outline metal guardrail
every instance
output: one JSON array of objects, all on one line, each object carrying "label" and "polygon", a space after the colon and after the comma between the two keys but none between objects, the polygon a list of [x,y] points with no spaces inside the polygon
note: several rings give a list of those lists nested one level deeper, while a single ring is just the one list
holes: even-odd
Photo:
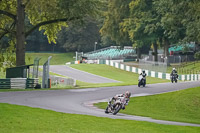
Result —
[{"label": "metal guardrail", "polygon": [[38,83],[39,79],[37,78],[32,79],[24,78],[8,78],[6,79],[0,79],[0,89],[26,89],[31,88],[31,89],[35,88],[35,87]]}]

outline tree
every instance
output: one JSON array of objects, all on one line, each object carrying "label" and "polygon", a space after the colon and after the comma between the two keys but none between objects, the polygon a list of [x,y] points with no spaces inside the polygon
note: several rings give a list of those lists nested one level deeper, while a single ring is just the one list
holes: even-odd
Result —
[{"label": "tree", "polygon": [[173,0],[157,0],[153,2],[154,6],[156,9],[157,14],[161,17],[160,24],[163,30],[163,38],[164,46],[165,56],[168,56],[168,49],[170,44],[175,44],[180,45],[184,43],[185,44],[189,42],[200,42],[200,35],[199,28],[200,20],[199,22],[200,16],[200,11],[199,9],[200,5],[200,1],[198,0],[186,0],[182,1],[178,0],[177,1]]},{"label": "tree", "polygon": [[[44,30],[44,34],[47,35],[49,42],[56,43],[57,34],[61,29],[61,27],[68,27],[68,22],[80,24],[83,20],[84,17],[89,16],[94,16],[100,11],[98,11],[103,2],[102,0],[46,0],[0,0],[0,16],[2,21],[0,23],[0,40],[5,36],[15,36],[11,39],[16,43],[16,66],[25,65],[25,38],[31,34],[35,29]],[[30,22],[32,26],[28,28],[25,22],[26,15],[29,22]]]},{"label": "tree", "polygon": [[162,34],[162,30],[159,25],[156,24],[158,23],[160,18],[157,15],[153,6],[153,1],[149,0],[132,0],[129,5],[130,11],[130,15],[126,20],[125,18],[122,24],[121,22],[121,26],[123,31],[127,31],[129,35],[129,37],[132,41],[133,42],[135,47],[137,47],[137,50],[140,51],[140,48],[146,45],[150,45],[153,44],[154,46],[154,51],[155,61],[157,61],[157,42],[161,36]]},{"label": "tree", "polygon": [[183,0],[185,1],[177,0],[178,1],[172,0],[156,0],[154,3],[154,5],[158,14],[161,16],[161,23],[160,23],[164,31],[164,35],[167,40],[171,43],[176,43],[183,42],[181,43],[190,42],[200,42],[200,34],[199,30],[200,18],[200,11],[199,9],[200,5],[200,1],[198,0]]},{"label": "tree", "polygon": [[99,32],[98,23],[97,21],[91,18],[87,17],[85,21],[85,22],[84,26],[78,25],[69,24],[69,27],[67,28],[63,28],[61,32],[60,31],[58,37],[57,41],[59,46],[64,48],[66,51],[70,51],[87,52],[92,51],[94,50],[94,46],[95,42],[98,42],[98,48],[100,48],[99,44],[100,40],[100,36]]},{"label": "tree", "polygon": [[194,57],[196,60],[200,60],[200,50],[198,53],[197,51],[194,55]]},{"label": "tree", "polygon": [[126,18],[129,16],[129,4],[131,0],[108,0],[108,4],[107,9],[104,14],[105,17],[103,25],[101,29],[100,30],[101,36],[103,36],[104,41],[108,41],[110,39],[116,43],[118,45],[122,45],[120,46],[127,45],[131,45],[131,43],[127,32],[123,32],[120,28],[120,23],[124,21],[122,20]]}]

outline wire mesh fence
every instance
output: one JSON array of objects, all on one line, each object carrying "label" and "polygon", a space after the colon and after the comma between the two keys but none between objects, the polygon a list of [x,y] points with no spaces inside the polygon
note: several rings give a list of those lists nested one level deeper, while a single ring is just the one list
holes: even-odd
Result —
[{"label": "wire mesh fence", "polygon": [[50,76],[51,81],[51,85],[54,86],[64,85],[65,86],[76,86],[76,80],[71,78],[67,78],[58,76]]},{"label": "wire mesh fence", "polygon": [[166,73],[167,69],[167,63],[165,62],[157,62],[153,61],[139,60],[139,68],[152,71],[161,72]]}]

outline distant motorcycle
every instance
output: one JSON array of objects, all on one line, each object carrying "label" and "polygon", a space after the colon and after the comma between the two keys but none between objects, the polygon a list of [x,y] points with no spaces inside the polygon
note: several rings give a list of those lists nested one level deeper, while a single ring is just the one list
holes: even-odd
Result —
[{"label": "distant motorcycle", "polygon": [[178,79],[178,74],[172,74],[171,76],[171,80],[172,84],[173,82],[177,83]]},{"label": "distant motorcycle", "polygon": [[125,109],[126,102],[126,98],[124,97],[118,97],[115,101],[111,100],[109,100],[108,105],[105,111],[105,113],[113,113],[111,114],[116,115],[121,109]]},{"label": "distant motorcycle", "polygon": [[138,87],[140,87],[142,85],[144,88],[146,84],[146,78],[141,75],[139,75],[138,82]]}]

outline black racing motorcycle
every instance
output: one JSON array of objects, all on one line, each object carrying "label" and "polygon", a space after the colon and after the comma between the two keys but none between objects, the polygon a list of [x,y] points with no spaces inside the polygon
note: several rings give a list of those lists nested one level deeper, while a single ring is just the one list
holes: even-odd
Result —
[{"label": "black racing motorcycle", "polygon": [[171,76],[171,80],[172,84],[173,82],[177,83],[178,79],[178,74],[172,74]]},{"label": "black racing motorcycle", "polygon": [[142,86],[145,87],[146,83],[146,78],[141,75],[139,75],[138,82],[138,87]]}]

